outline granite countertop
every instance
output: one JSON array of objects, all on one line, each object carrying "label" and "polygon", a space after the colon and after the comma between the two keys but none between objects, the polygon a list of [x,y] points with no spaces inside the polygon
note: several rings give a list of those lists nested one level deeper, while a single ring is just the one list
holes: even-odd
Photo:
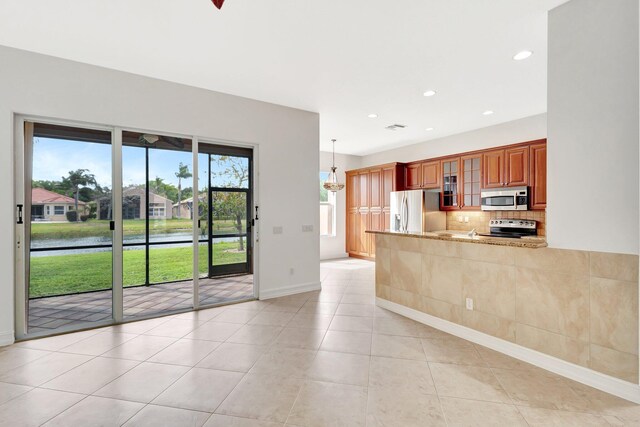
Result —
[{"label": "granite countertop", "polygon": [[515,247],[532,248],[539,248],[546,247],[547,243],[545,237],[523,237],[519,239],[482,236],[477,235],[473,237],[468,236],[466,232],[449,230],[429,232],[399,232],[387,230],[385,231],[375,231],[367,230],[366,233],[398,236],[450,241],[494,245]]}]

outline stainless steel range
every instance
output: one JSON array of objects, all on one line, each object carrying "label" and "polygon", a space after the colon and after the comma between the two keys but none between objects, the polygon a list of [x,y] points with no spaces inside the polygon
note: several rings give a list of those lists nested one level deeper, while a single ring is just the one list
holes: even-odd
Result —
[{"label": "stainless steel range", "polygon": [[490,221],[490,233],[480,234],[479,235],[484,236],[510,238],[519,238],[527,236],[537,236],[536,226],[537,228],[536,221],[532,220],[510,219],[494,219]]}]

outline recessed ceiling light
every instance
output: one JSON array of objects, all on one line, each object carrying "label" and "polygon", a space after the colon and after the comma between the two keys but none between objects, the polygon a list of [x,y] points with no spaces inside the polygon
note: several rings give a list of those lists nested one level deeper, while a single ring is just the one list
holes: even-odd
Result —
[{"label": "recessed ceiling light", "polygon": [[369,113],[368,118],[376,118],[379,116],[376,114],[370,114]]},{"label": "recessed ceiling light", "polygon": [[428,90],[423,93],[423,95],[426,97],[430,97],[435,95],[436,93],[436,91],[432,90]]},{"label": "recessed ceiling light", "polygon": [[485,115],[485,116],[494,114],[494,111],[490,110],[487,110],[485,111],[481,114]]},{"label": "recessed ceiling light", "polygon": [[435,129],[433,127],[430,127],[426,128],[426,131],[432,131]]},{"label": "recessed ceiling light", "polygon": [[513,56],[513,59],[518,61],[523,60],[529,58],[532,54],[533,52],[526,50],[519,52]]}]

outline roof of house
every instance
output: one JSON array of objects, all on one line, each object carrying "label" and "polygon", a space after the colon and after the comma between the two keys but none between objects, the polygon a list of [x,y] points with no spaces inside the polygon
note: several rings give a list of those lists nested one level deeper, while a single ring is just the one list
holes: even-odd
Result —
[{"label": "roof of house", "polygon": [[[193,196],[185,199],[184,199],[179,203],[175,203],[174,202],[173,207],[178,207],[176,206],[190,203],[193,203]],[[199,200],[200,202],[206,199],[206,195],[205,193],[201,193],[199,196]]]},{"label": "roof of house", "polygon": [[[75,202],[74,198],[63,195],[41,188],[32,188],[32,199],[31,204],[59,203],[74,204]],[[79,205],[85,205],[85,203],[81,201],[77,201]]]}]

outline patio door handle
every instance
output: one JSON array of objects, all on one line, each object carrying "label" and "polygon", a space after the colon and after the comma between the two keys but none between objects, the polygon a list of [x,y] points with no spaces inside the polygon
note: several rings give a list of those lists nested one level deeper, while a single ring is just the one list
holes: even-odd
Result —
[{"label": "patio door handle", "polygon": [[17,213],[17,224],[23,224],[23,206],[22,204],[18,204],[17,207],[18,212]]},{"label": "patio door handle", "polygon": [[111,231],[115,231],[115,221],[110,221],[110,229]]}]

